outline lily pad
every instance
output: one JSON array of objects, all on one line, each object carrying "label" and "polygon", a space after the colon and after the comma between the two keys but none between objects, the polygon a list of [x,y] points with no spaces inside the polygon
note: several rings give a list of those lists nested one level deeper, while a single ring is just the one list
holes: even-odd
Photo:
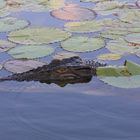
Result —
[{"label": "lily pad", "polygon": [[65,41],[61,42],[61,44],[62,48],[69,51],[78,52],[85,52],[94,51],[104,47],[105,45],[105,41],[103,39],[99,38],[93,38],[83,37],[79,36],[81,37],[73,37]]},{"label": "lily pad", "polygon": [[8,51],[8,53],[14,57],[15,58],[19,59],[23,58],[30,59],[36,58],[43,57],[47,56],[53,53],[54,51],[54,49],[50,46],[45,45],[43,46],[36,46],[30,45],[32,46],[24,46],[13,48]]},{"label": "lily pad", "polygon": [[105,67],[98,67],[96,71],[97,76],[98,76],[102,77],[100,76],[105,77],[109,77],[116,76],[114,77],[125,76],[129,76],[132,74],[128,71],[127,67],[123,66],[107,66]]},{"label": "lily pad", "polygon": [[43,27],[45,28],[29,28],[16,31],[11,32],[8,36],[8,39],[11,41],[21,44],[47,44],[61,41],[66,39],[70,37],[71,35],[71,34],[67,32],[57,28],[53,28],[45,27],[47,28]]},{"label": "lily pad", "polygon": [[0,19],[0,32],[7,32],[12,31],[26,27],[29,25],[29,22],[25,20],[18,19],[13,17],[7,17],[3,19]]},{"label": "lily pad", "polygon": [[99,79],[106,83],[115,87],[124,88],[139,88],[140,86],[140,65],[139,65],[135,63],[130,61],[126,61],[124,65],[125,66],[117,67],[119,66],[115,66],[113,67],[114,66],[101,67],[97,68],[97,72],[96,72],[99,77]]},{"label": "lily pad", "polygon": [[124,66],[113,66],[99,67],[97,68],[96,73],[98,76],[106,76],[104,77],[113,76],[117,76],[115,77],[122,76],[129,76],[140,75],[140,65],[137,64],[133,62],[129,61],[125,61]]},{"label": "lily pad", "polygon": [[125,39],[126,41],[132,43],[139,44],[139,48],[140,46],[140,33],[132,33],[127,35],[126,34]]},{"label": "lily pad", "polygon": [[65,0],[35,0],[39,3],[38,4],[43,6],[45,10],[47,8],[52,10],[53,9],[58,9],[64,6],[65,4]]},{"label": "lily pad", "polygon": [[16,47],[16,44],[10,42],[5,40],[0,40],[0,52],[3,52],[8,50],[14,47]]},{"label": "lily pad", "polygon": [[81,33],[88,32],[93,32],[102,31],[106,29],[108,27],[110,27],[114,25],[119,22],[121,22],[117,20],[113,20],[109,18],[104,18],[106,19],[95,20],[89,21],[73,22],[69,22],[65,24],[66,31],[67,30],[73,32],[77,32]]},{"label": "lily pad", "polygon": [[96,2],[94,3],[106,1],[112,1],[110,0],[79,0],[82,2]]},{"label": "lily pad", "polygon": [[87,20],[91,20],[95,18],[96,17],[96,13],[93,11],[89,9],[80,7],[74,4],[68,4],[66,5],[62,8],[55,10],[51,12],[51,15],[59,19],[64,20],[80,21]]},{"label": "lily pad", "polygon": [[133,9],[125,8],[121,10],[120,9],[120,13],[118,13],[118,17],[121,21],[129,23],[134,23],[132,22],[140,21],[140,9]]},{"label": "lily pad", "polygon": [[6,5],[6,1],[4,0],[0,0],[0,9],[5,7]]},{"label": "lily pad", "polygon": [[136,46],[131,46],[131,44],[130,44],[123,39],[119,39],[117,40],[111,40],[107,43],[106,47],[110,52],[122,55],[135,54],[138,50],[139,52],[140,48]]},{"label": "lily pad", "polygon": [[0,8],[0,18],[2,18],[7,16],[11,13],[7,10],[5,9],[7,8],[2,8],[1,10]]},{"label": "lily pad", "polygon": [[96,12],[102,15],[106,15],[118,13],[121,7],[122,8],[124,5],[125,4],[117,1],[105,1],[97,3],[94,9]]},{"label": "lily pad", "polygon": [[109,29],[101,33],[100,35],[105,38],[112,39],[117,39],[121,38],[125,35],[128,34],[128,31],[124,30],[119,30],[119,28],[114,28],[116,29]]},{"label": "lily pad", "polygon": [[140,75],[140,65],[137,64],[131,61],[126,61],[124,65],[126,66],[128,70],[131,74],[132,75]]},{"label": "lily pad", "polygon": [[102,54],[97,57],[98,59],[103,60],[116,60],[121,59],[121,55],[117,54],[109,53],[105,53],[107,54]]},{"label": "lily pad", "polygon": [[82,22],[69,22],[65,24],[66,31],[67,30],[73,32],[77,32],[81,33],[86,32],[95,32],[103,30],[104,27],[100,24],[98,23],[100,22],[92,21],[86,21]]},{"label": "lily pad", "polygon": [[19,10],[22,9],[20,10],[25,11],[40,12],[44,12],[53,10],[58,9],[64,6],[65,5],[65,1],[63,0],[24,0],[23,2],[22,0],[22,5],[19,9]]},{"label": "lily pad", "polygon": [[94,9],[99,10],[111,10],[116,8],[120,8],[125,4],[117,1],[112,0],[114,1],[106,1],[97,3]]},{"label": "lily pad", "polygon": [[44,65],[45,65],[45,63],[33,60],[11,60],[9,61],[8,61],[4,64],[4,68],[9,71],[13,73],[22,73],[30,70],[35,69]]},{"label": "lily pad", "polygon": [[140,0],[137,0],[136,3],[136,4],[140,9]]},{"label": "lily pad", "polygon": [[61,60],[64,59],[73,57],[78,56],[80,55],[74,53],[68,52],[61,52],[59,53],[58,53],[54,56],[52,57],[55,59]]},{"label": "lily pad", "polygon": [[131,88],[139,88],[140,86],[140,75],[136,75],[138,76],[123,77],[103,77],[99,79],[103,81],[103,82],[115,87],[122,88],[130,89]]}]

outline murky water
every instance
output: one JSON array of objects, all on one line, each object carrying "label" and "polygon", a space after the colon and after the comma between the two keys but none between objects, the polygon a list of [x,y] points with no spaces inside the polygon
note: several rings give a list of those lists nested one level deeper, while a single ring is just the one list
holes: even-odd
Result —
[{"label": "murky water", "polygon": [[[116,88],[105,84],[96,77],[93,77],[92,81],[88,83],[82,84],[68,85],[64,87],[60,87],[54,84],[46,85],[48,84],[42,84],[38,82],[17,82],[13,81],[0,83],[0,139],[3,140],[69,140],[140,140],[140,88],[134,89],[126,89]],[[51,26],[56,27],[63,28],[65,22],[52,17],[48,12],[41,13],[25,12],[14,13],[11,13],[11,16],[29,20],[31,22],[31,26]],[[133,55],[128,55],[119,60],[107,62],[109,64],[122,65],[126,59],[128,60],[132,60],[137,63],[140,64],[139,58]],[[104,48],[95,52],[85,53],[79,54],[83,58],[88,58],[95,59],[97,55],[109,51]],[[5,62],[10,59],[12,59],[12,57],[6,53],[0,53],[0,59],[1,63]],[[89,8],[94,5],[91,3],[81,3],[77,0],[69,1],[67,2],[75,3]],[[53,47],[56,48],[56,52],[62,51],[62,48],[59,47],[59,43],[54,43]],[[45,62],[49,62],[52,60],[52,56],[47,57],[39,59]],[[1,77],[9,74],[9,72],[2,70],[0,73]],[[0,36],[1,39],[6,39],[6,33],[1,33]],[[80,34],[86,36],[94,36],[94,34]],[[97,18],[103,18],[98,16]]]}]

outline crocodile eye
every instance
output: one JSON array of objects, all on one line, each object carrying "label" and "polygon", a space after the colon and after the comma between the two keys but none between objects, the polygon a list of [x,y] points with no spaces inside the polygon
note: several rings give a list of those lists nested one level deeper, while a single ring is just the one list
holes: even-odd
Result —
[{"label": "crocodile eye", "polygon": [[67,69],[65,69],[62,68],[57,70],[55,71],[59,73],[63,73],[67,72]]}]

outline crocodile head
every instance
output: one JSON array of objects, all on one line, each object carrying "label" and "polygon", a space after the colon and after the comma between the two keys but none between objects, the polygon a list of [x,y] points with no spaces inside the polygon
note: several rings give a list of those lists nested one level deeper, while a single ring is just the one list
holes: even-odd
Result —
[{"label": "crocodile head", "polygon": [[[91,67],[85,64],[80,57],[71,57],[73,58],[69,58],[61,60],[56,60],[58,59],[52,60],[52,61],[49,65],[45,65],[36,69],[31,70],[23,73],[18,74],[14,74],[6,78],[5,79],[6,80],[26,81],[40,81],[38,82],[49,84],[54,83],[60,86],[64,86],[68,84],[82,83],[86,83],[90,81],[92,77],[92,72]],[[0,81],[4,80],[4,78]]]},{"label": "crocodile head", "polygon": [[68,84],[82,83],[86,83],[90,81],[92,77],[92,72],[91,67],[90,67],[87,65],[85,65],[80,57],[74,57],[65,59],[61,60],[55,59],[47,66],[47,72],[45,77],[48,77],[46,78],[42,78],[38,81],[45,83],[54,83],[60,86],[64,86]]}]

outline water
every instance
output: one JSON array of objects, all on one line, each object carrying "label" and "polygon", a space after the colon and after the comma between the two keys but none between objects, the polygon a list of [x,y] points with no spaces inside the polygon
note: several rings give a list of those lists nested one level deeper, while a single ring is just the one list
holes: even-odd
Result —
[{"label": "water", "polygon": [[[48,84],[42,84],[38,82],[19,82],[11,81],[0,83],[0,139],[3,140],[73,140],[140,140],[140,89],[126,89],[116,88],[103,83],[97,77],[93,77],[92,81],[88,83],[82,84],[68,85],[62,88],[54,84],[46,85]],[[30,20],[32,26],[50,26],[62,28],[65,22],[51,17],[49,13],[18,12],[20,13],[11,13],[12,16],[24,19]],[[133,55],[125,56],[121,60],[108,62],[108,64],[122,65],[125,59],[134,61],[140,64],[139,58]],[[106,49],[102,49],[95,52],[80,54],[81,58],[90,58],[94,59],[97,55],[109,51]],[[0,59],[1,63],[13,58],[5,53],[0,53]],[[84,4],[74,0],[70,2],[76,3],[82,6],[91,7],[91,3]],[[52,56],[44,58],[39,59],[45,62],[49,62],[52,60]],[[55,43],[54,46],[56,49],[56,53],[63,50],[59,47],[59,43]],[[0,71],[0,76],[11,74],[4,70]],[[0,37],[2,39],[6,39],[6,34],[1,32]],[[90,34],[82,34],[85,36],[93,36]]]}]

